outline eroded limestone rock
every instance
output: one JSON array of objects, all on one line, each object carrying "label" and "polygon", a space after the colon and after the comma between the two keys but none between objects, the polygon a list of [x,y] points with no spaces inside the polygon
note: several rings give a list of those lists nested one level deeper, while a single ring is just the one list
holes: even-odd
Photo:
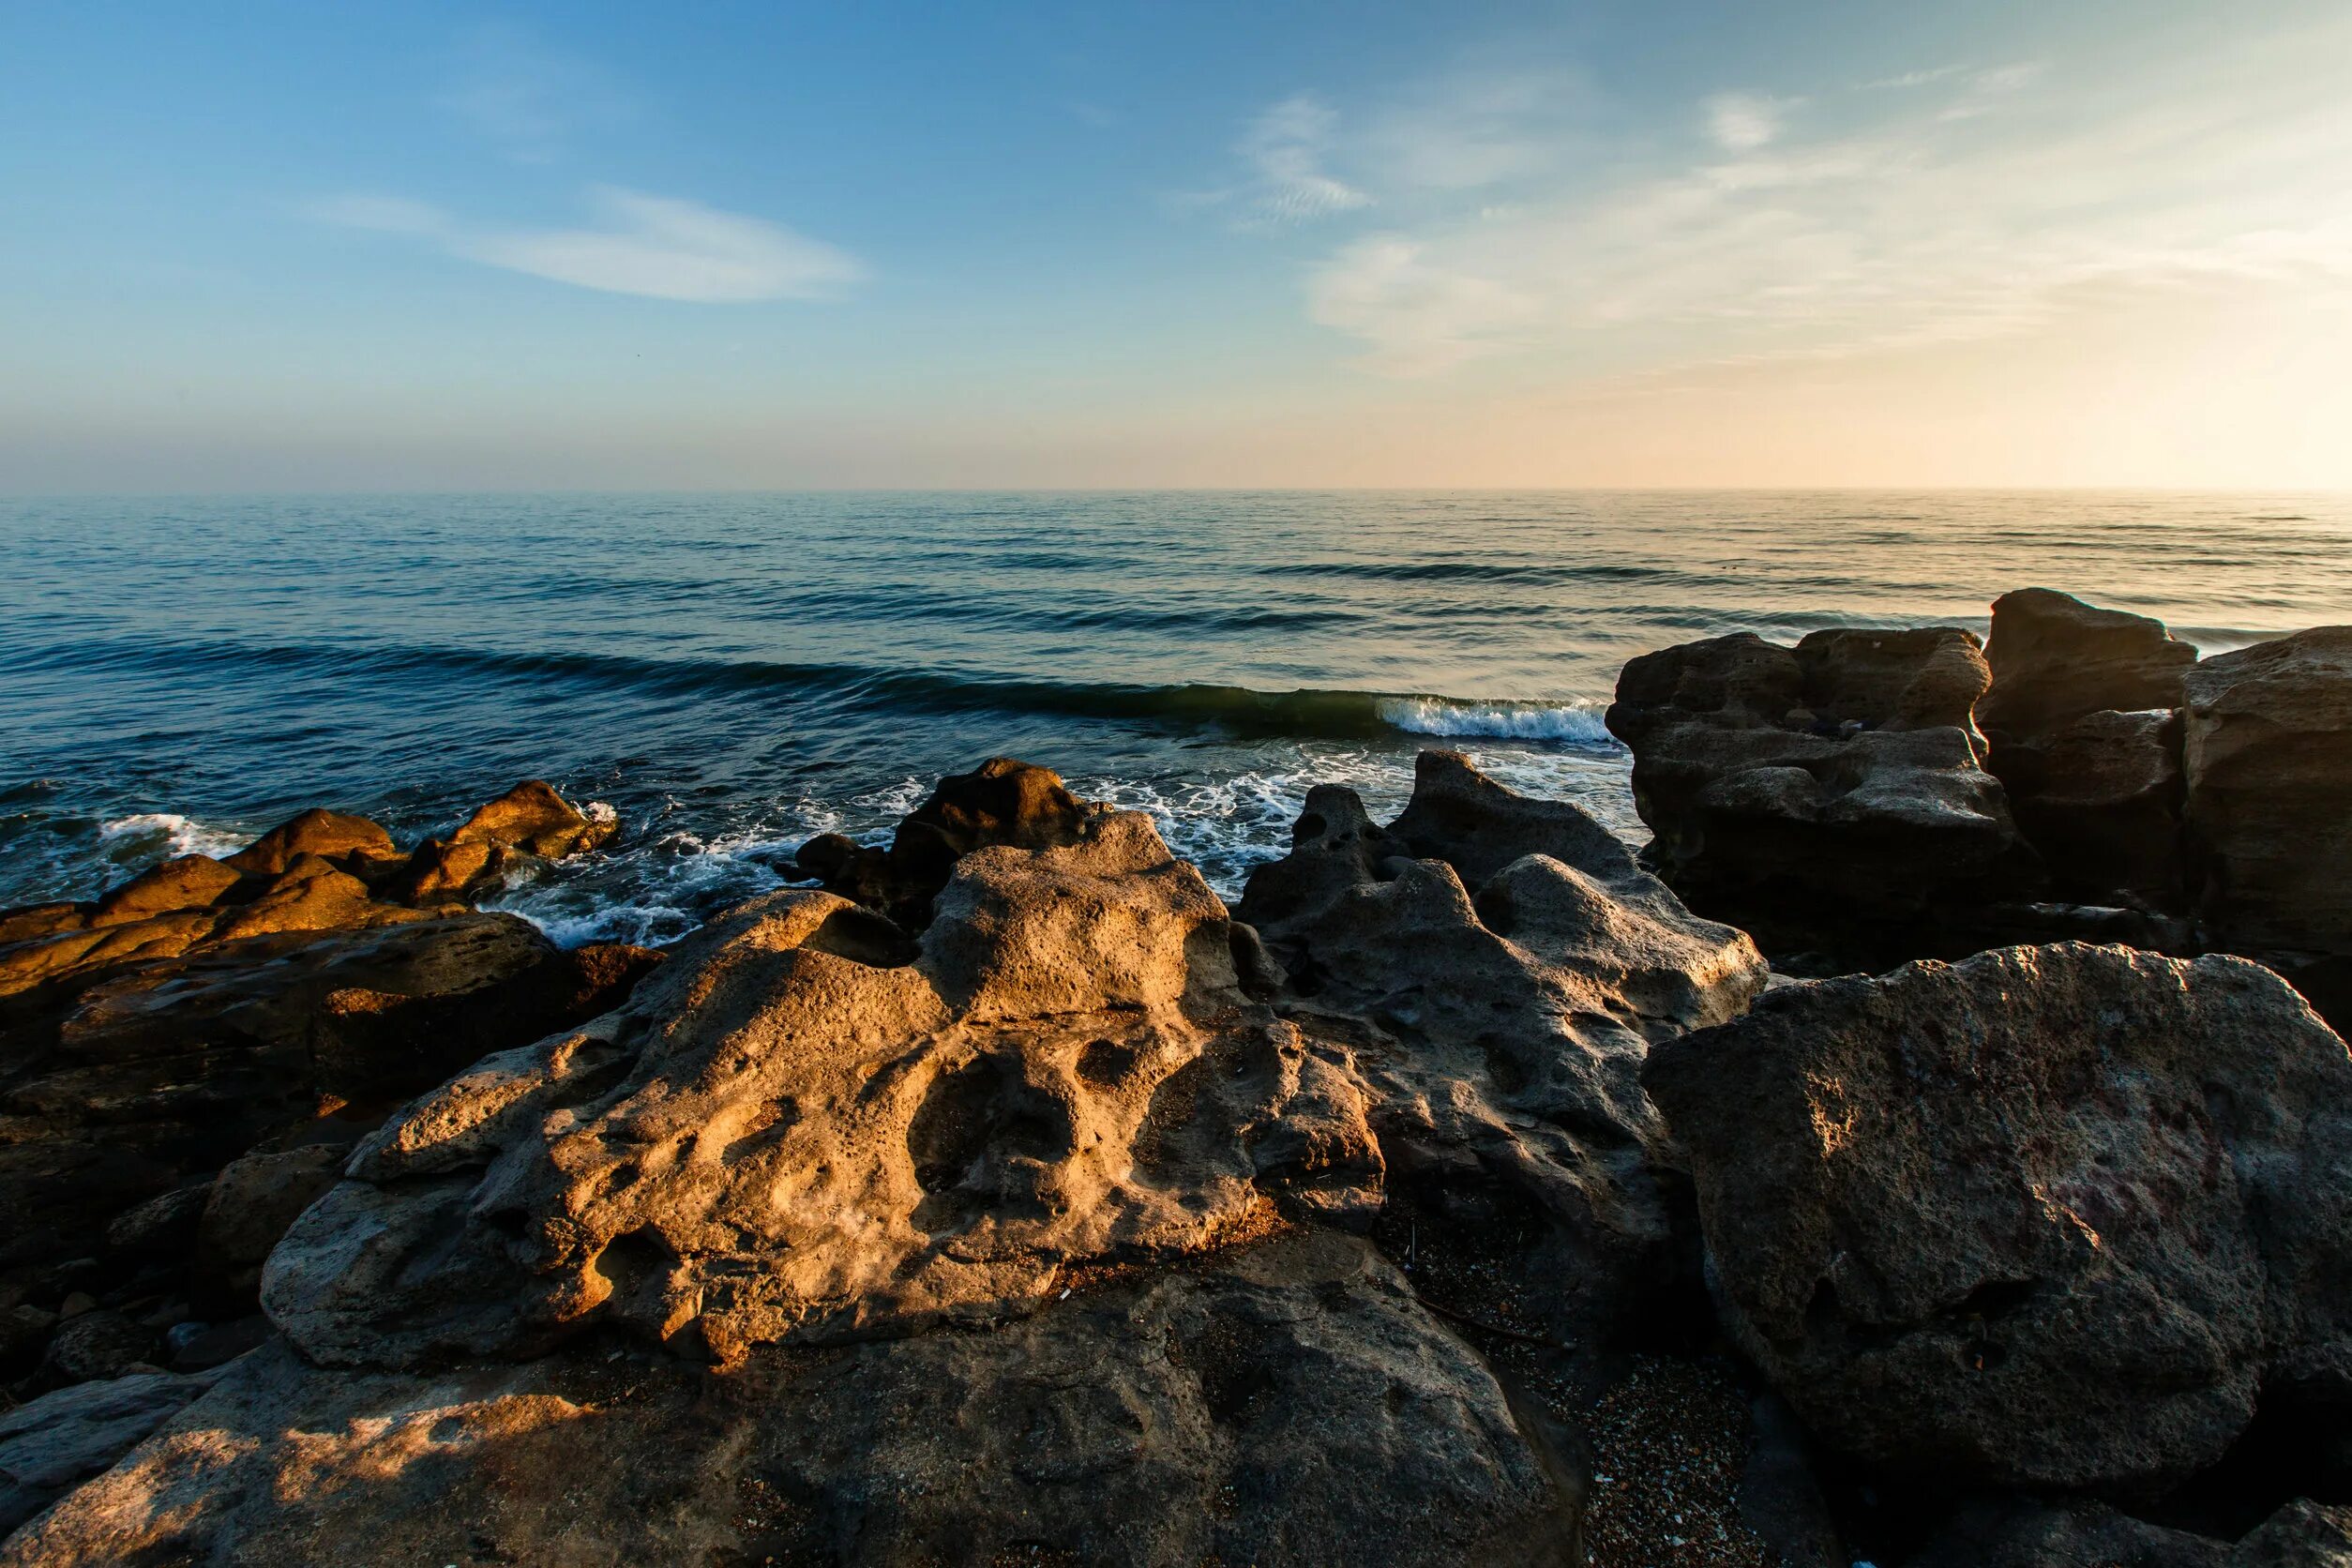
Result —
[{"label": "eroded limestone rock", "polygon": [[1633,750],[1636,805],[1655,836],[1649,856],[1683,896],[1756,930],[1798,932],[1837,927],[1921,928],[1948,919],[1952,910],[2030,897],[2041,884],[2038,861],[2018,833],[2000,785],[1985,769],[1986,744],[1972,721],[1973,705],[1991,681],[1974,636],[1953,627],[1903,631],[1843,629],[1812,633],[1791,650],[1745,633],[1672,647],[1629,661],[1606,721]]},{"label": "eroded limestone rock", "polygon": [[1990,634],[1984,650],[1992,685],[1976,707],[1977,719],[1989,735],[2026,738],[2053,732],[2086,716],[2101,712],[2170,711],[2181,705],[2183,674],[2197,659],[2196,648],[2173,637],[2161,621],[2094,605],[2043,587],[2006,592],[1993,602]]},{"label": "eroded limestone rock", "polygon": [[1343,1044],[1365,1086],[1393,1177],[1423,1187],[1437,1205],[1483,1211],[1467,1223],[1534,1223],[1536,1297],[1557,1334],[1582,1333],[1597,1319],[1637,1312],[1662,1269],[1672,1223],[1653,1170],[1662,1133],[1637,1076],[1651,1042],[1736,1017],[1765,983],[1764,962],[1742,932],[1696,918],[1602,826],[1573,806],[1523,798],[1484,777],[1458,753],[1424,752],[1410,806],[1386,829],[1372,822],[1353,792],[1328,786],[1310,792],[1288,856],[1255,872],[1241,908],[1288,977],[1281,1006],[1311,1035]]},{"label": "eroded limestone rock", "polygon": [[2343,1044],[2275,974],[2234,957],[2188,960],[2073,943],[1986,952],[1957,964],[1916,963],[1888,975],[1775,988],[1742,1020],[1658,1046],[1643,1077],[1692,1165],[1725,1325],[1791,1405],[1829,1442],[1875,1463],[1947,1481],[2132,1490],[2161,1486],[2218,1459],[2249,1423],[2256,1397],[2340,1401],[2352,1392],[2352,1309],[2339,1287],[2352,1265],[2352,1063]]},{"label": "eroded limestone rock", "polygon": [[761,1349],[719,1375],[661,1358],[614,1361],[569,1350],[532,1363],[421,1374],[325,1371],[267,1350],[235,1364],[219,1388],[0,1551],[0,1564],[69,1565],[229,1556],[258,1568],[314,1562],[362,1543],[396,1560],[982,1562],[1030,1560],[1144,1566],[1205,1562],[1551,1565],[1582,1561],[1576,1539],[1583,1480],[1475,1356],[1419,1305],[1402,1277],[1358,1239],[1315,1230],[1091,1287],[986,1333],[948,1332],[812,1353]]},{"label": "eroded limestone rock", "polygon": [[761,1344],[904,1332],[942,1315],[987,1319],[1061,1287],[1064,1270],[1093,1259],[1182,1255],[1258,1225],[1274,1198],[1340,1216],[1374,1204],[1380,1162],[1347,1076],[1237,987],[1225,909],[1138,814],[1092,813],[1068,845],[978,850],[958,862],[918,948],[873,912],[824,892],[783,892],[738,908],[695,935],[620,1011],[577,1033],[486,1061],[420,1101],[359,1149],[347,1181],[298,1220],[264,1273],[264,1305],[304,1353],[325,1363],[405,1365],[442,1356],[527,1353],[598,1322],[728,1361]]},{"label": "eroded limestone rock", "polygon": [[2188,821],[2198,863],[2198,912],[2213,943],[2242,951],[2281,949],[2352,955],[2352,626],[2317,628],[2202,661],[2187,674],[2184,736]]}]

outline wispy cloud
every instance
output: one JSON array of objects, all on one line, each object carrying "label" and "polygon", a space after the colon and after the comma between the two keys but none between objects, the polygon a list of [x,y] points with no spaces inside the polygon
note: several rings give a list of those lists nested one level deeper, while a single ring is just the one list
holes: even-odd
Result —
[{"label": "wispy cloud", "polygon": [[577,229],[524,229],[471,224],[428,204],[380,195],[343,195],[312,204],[311,215],[323,222],[425,239],[453,257],[595,290],[697,303],[733,303],[836,297],[864,276],[864,267],[847,251],[763,220],[678,199],[600,186],[589,193],[601,223]]},{"label": "wispy cloud", "polygon": [[575,133],[586,127],[626,116],[630,96],[610,73],[524,29],[493,23],[472,29],[460,42],[456,66],[440,98],[443,107],[514,163],[543,164],[558,160]]},{"label": "wispy cloud", "polygon": [[[1805,134],[1785,99],[1729,94],[1698,106],[1715,148],[1688,166],[1572,173],[1547,192],[1537,181],[1445,211],[1429,208],[1335,249],[1310,271],[1305,291],[1309,316],[1363,345],[1362,367],[1383,375],[1427,375],[1484,358],[1537,354],[1560,375],[1604,375],[1770,357],[1834,358],[2037,331],[2110,301],[2180,289],[2268,289],[2273,301],[2310,288],[2352,301],[2352,101],[2279,68],[2293,40],[2221,67],[2184,67],[2179,82],[2070,83],[2058,92],[2041,62],[1922,72],[1907,93],[1817,100],[1836,134]],[[1365,188],[1382,194],[1395,177],[1365,163]]]},{"label": "wispy cloud", "polygon": [[1940,67],[1915,69],[1861,83],[1862,91],[1915,88],[1949,79],[1968,68],[1965,65],[1948,64]]},{"label": "wispy cloud", "polygon": [[1248,214],[1258,221],[1282,223],[1304,221],[1369,205],[1369,195],[1330,173],[1324,166],[1337,124],[1337,113],[1314,94],[1301,93],[1284,99],[1263,112],[1249,125],[1236,148],[1254,176],[1245,196]]},{"label": "wispy cloud", "polygon": [[1802,100],[1746,93],[1726,93],[1708,99],[1704,106],[1709,133],[1721,147],[1735,152],[1752,151],[1774,141],[1781,134],[1786,114]]}]

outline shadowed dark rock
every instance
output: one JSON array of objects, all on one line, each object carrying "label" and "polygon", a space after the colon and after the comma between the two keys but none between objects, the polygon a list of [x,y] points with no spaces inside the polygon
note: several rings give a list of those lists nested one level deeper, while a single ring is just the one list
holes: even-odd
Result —
[{"label": "shadowed dark rock", "polygon": [[2196,661],[2196,648],[2174,638],[2162,623],[2151,618],[2094,606],[2050,589],[2031,588],[2006,593],[1993,602],[1990,635],[1984,651],[1993,684],[1976,709],[1980,725],[1998,742],[2003,734],[2023,738],[2047,734],[2092,713],[2177,709],[2181,704],[2183,673]]},{"label": "shadowed dark rock", "polygon": [[2265,1396],[2340,1402],[2352,1394],[2352,1307],[2339,1288],[2352,1263],[2352,1063],[2343,1044],[2275,974],[2232,957],[2175,960],[2122,949],[2066,944],[1983,953],[1956,965],[1913,964],[1878,980],[1854,978],[1774,989],[1741,1021],[1659,1046],[1643,1077],[1692,1165],[1726,1327],[1809,1425],[1829,1442],[1874,1464],[1952,1483],[2143,1489],[2167,1485],[2221,1457]]},{"label": "shadowed dark rock", "polygon": [[1575,806],[1523,798],[1484,777],[1459,753],[1423,752],[1411,803],[1389,828],[1372,823],[1353,792],[1328,786],[1310,792],[1288,856],[1254,871],[1241,908],[1288,977],[1277,1003],[1309,1033],[1350,1053],[1395,1182],[1425,1191],[1463,1226],[1498,1225],[1536,1250],[1513,1261],[1529,1279],[1524,1295],[1554,1334],[1575,1336],[1641,1314],[1662,1277],[1672,1275],[1673,1220],[1651,1167],[1661,1131],[1636,1076],[1651,1041],[1736,1016],[1764,983],[1764,963],[1741,932],[1696,918],[1608,833]]},{"label": "shadowed dark rock", "polygon": [[1990,678],[1972,635],[1952,627],[1908,631],[1817,631],[1789,650],[1744,634],[1677,646],[1632,659],[1623,670],[1606,722],[1633,749],[1635,803],[1655,837],[1647,855],[1668,882],[1700,908],[1767,934],[1779,945],[1803,945],[1820,931],[1843,929],[1898,947],[1947,928],[1955,913],[2032,897],[2042,882],[2037,859],[2017,832],[2000,784],[1983,769],[1985,746],[1969,716]]},{"label": "shadowed dark rock", "polygon": [[2197,910],[2211,942],[2239,951],[2291,950],[2352,956],[2352,626],[2314,629],[2203,661],[2188,673],[2183,748],[2187,781],[2187,813],[2199,882]]},{"label": "shadowed dark rock", "polygon": [[218,1389],[0,1550],[0,1564],[66,1568],[174,1555],[278,1568],[316,1561],[321,1542],[366,1543],[369,1555],[400,1561],[961,1562],[1455,1564],[1521,1568],[1577,1563],[1583,1482],[1478,1358],[1421,1306],[1401,1275],[1356,1238],[1308,1231],[1236,1250],[1192,1268],[1138,1273],[1084,1289],[994,1329],[856,1345],[819,1355],[760,1349],[721,1376],[681,1364],[563,1353],[531,1363],[425,1375],[320,1371],[269,1349],[234,1364]]}]

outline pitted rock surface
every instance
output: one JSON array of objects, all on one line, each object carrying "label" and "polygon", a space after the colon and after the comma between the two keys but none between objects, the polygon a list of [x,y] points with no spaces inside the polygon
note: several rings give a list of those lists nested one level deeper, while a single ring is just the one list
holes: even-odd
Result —
[{"label": "pitted rock surface", "polygon": [[1092,1259],[1180,1256],[1262,1224],[1277,1198],[1321,1215],[1363,1214],[1375,1204],[1381,1162],[1347,1075],[1237,988],[1226,910],[1138,814],[1095,812],[1068,846],[983,848],[959,861],[918,947],[871,912],[823,892],[785,892],[742,906],[703,929],[619,1011],[580,1032],[486,1061],[417,1103],[357,1151],[347,1180],[301,1217],[268,1262],[264,1306],[306,1355],[329,1364],[409,1365],[445,1355],[530,1354],[585,1326],[611,1322],[686,1351],[731,1362],[756,1344],[904,1333],[942,1316],[985,1319],[1060,1288],[1063,1270]]},{"label": "pitted rock surface", "polygon": [[1424,752],[1409,808],[1387,829],[1373,823],[1351,791],[1328,786],[1310,792],[1289,855],[1253,874],[1242,908],[1288,977],[1282,1008],[1312,1034],[1348,1042],[1393,1172],[1466,1189],[1501,1187],[1506,1207],[1533,1209],[1565,1255],[1544,1269],[1543,1306],[1570,1333],[1604,1300],[1635,1311],[1642,1291],[1628,1281],[1659,1269],[1671,1221],[1653,1169],[1664,1138],[1637,1076],[1651,1042],[1736,1017],[1766,982],[1764,962],[1742,932],[1696,918],[1607,831],[1574,806],[1523,798],[1484,777],[1458,753]]},{"label": "pitted rock surface", "polygon": [[1181,1267],[1105,1282],[985,1333],[953,1331],[819,1351],[760,1349],[729,1372],[569,1349],[529,1363],[410,1373],[323,1370],[267,1349],[231,1367],[219,1387],[0,1549],[8,1568],[217,1560],[276,1568],[349,1558],[408,1562],[1078,1562],[1147,1568],[1208,1562],[1561,1568],[1576,1562],[1584,1479],[1484,1363],[1421,1306],[1400,1274],[1357,1238],[1304,1229]]},{"label": "pitted rock surface", "polygon": [[2179,959],[2071,942],[1772,990],[1744,1019],[1659,1046],[1643,1078],[1692,1163],[1725,1325],[1790,1404],[1825,1440],[1875,1463],[1947,1481],[2135,1490],[2160,1487],[2220,1458],[2252,1418],[2255,1396],[2340,1401],[2352,1390],[2352,1311],[2340,1288],[2352,1265],[2352,1064],[2344,1045],[2275,974],[2237,958]]}]

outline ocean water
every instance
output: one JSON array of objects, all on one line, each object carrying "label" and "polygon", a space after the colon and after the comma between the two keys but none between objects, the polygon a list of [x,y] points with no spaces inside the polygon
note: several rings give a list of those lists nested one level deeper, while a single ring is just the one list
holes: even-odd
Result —
[{"label": "ocean water", "polygon": [[1003,752],[1057,767],[1082,794],[1147,810],[1226,893],[1279,847],[1309,785],[1349,783],[1380,813],[1401,805],[1420,746],[1455,746],[1515,788],[1574,799],[1636,839],[1625,758],[1599,722],[1621,662],[1647,648],[1737,629],[1785,639],[1836,624],[1983,626],[1994,595],[2035,583],[2158,616],[2210,652],[2352,616],[2352,496],[2127,493],[1093,492],[0,501],[0,904],[83,896],[169,853],[226,849],[314,803],[374,815],[404,838],[451,826],[480,801],[532,775],[619,809],[625,827],[609,852],[511,888],[504,901],[564,939],[671,940],[721,906],[788,881],[792,849],[820,830],[881,835],[943,774]]}]

